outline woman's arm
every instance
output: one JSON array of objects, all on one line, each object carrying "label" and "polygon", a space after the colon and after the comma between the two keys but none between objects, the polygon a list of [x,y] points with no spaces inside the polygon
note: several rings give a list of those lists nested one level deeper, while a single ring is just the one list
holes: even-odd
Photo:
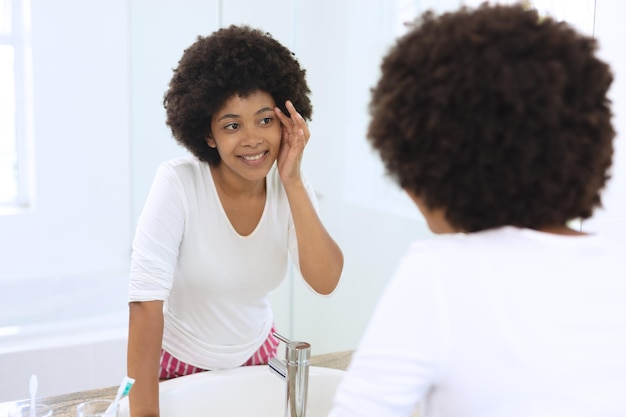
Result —
[{"label": "woman's arm", "polygon": [[296,232],[300,270],[303,277],[314,290],[322,294],[329,294],[334,290],[338,283],[343,267],[343,256],[342,251],[327,231],[319,218],[300,176],[300,169],[303,152],[310,135],[307,124],[290,101],[286,101],[286,107],[290,114],[289,118],[277,107],[275,111],[283,126],[281,144],[277,164],[281,180],[285,188],[291,211]]},{"label": "woman's arm", "polygon": [[293,219],[298,246],[298,255],[301,274],[307,283],[317,292],[321,294],[330,294],[336,287],[342,272],[343,264],[343,255],[341,249],[326,230],[317,213],[302,181],[300,181],[285,187]]},{"label": "woman's arm", "polygon": [[127,358],[127,372],[129,377],[134,378],[135,382],[129,396],[131,417],[159,417],[159,364],[163,330],[163,301],[149,301],[147,302],[129,302],[129,332]]}]

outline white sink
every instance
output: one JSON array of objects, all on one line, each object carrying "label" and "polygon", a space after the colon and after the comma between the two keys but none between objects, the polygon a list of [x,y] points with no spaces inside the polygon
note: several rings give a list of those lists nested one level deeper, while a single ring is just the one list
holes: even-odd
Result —
[{"label": "white sink", "polygon": [[[285,416],[286,388],[285,381],[270,372],[267,365],[243,367],[230,370],[204,372],[177,378],[160,383],[160,417],[197,416],[228,417],[237,416],[280,417]],[[307,417],[325,417],[330,411],[333,397],[344,371],[319,367],[310,367],[307,407]],[[124,398],[120,404],[120,417],[129,417],[128,399]]]}]

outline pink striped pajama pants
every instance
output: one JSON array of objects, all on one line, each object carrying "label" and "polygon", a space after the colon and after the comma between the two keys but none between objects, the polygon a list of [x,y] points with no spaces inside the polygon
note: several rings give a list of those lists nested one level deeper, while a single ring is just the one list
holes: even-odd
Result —
[{"label": "pink striped pajama pants", "polygon": [[[205,369],[199,368],[185,363],[179,360],[166,351],[162,349],[160,359],[160,372],[159,379],[170,379],[182,376],[205,371]],[[280,341],[272,335],[275,331],[275,327],[273,326],[267,338],[263,344],[242,366],[250,366],[267,364],[269,359],[275,356]]]}]

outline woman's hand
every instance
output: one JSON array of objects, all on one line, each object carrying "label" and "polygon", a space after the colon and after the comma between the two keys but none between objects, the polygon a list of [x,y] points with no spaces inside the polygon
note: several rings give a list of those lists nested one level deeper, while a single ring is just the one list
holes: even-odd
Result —
[{"label": "woman's hand", "polygon": [[306,145],[310,136],[309,130],[305,120],[297,111],[291,101],[287,100],[285,106],[289,113],[289,117],[282,112],[277,106],[275,112],[282,125],[282,133],[280,149],[277,159],[277,165],[281,179],[284,185],[300,180],[300,171],[302,156]]},{"label": "woman's hand", "polygon": [[291,117],[288,117],[276,107],[275,111],[282,124],[282,132],[281,143],[277,162],[278,170],[288,198],[296,233],[298,248],[299,265],[302,276],[312,289],[321,294],[329,294],[333,292],[337,285],[343,269],[343,255],[339,247],[324,227],[307,192],[300,176],[300,168],[303,152],[310,136],[308,127],[304,119],[296,110],[292,103],[288,100],[285,105]]}]

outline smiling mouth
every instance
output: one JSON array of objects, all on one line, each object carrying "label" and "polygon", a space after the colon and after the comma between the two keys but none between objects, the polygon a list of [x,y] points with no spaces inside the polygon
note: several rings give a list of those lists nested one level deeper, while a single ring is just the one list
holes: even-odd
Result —
[{"label": "smiling mouth", "polygon": [[263,152],[255,155],[245,155],[239,156],[243,159],[247,161],[255,161],[260,159],[268,152],[266,151]]}]

